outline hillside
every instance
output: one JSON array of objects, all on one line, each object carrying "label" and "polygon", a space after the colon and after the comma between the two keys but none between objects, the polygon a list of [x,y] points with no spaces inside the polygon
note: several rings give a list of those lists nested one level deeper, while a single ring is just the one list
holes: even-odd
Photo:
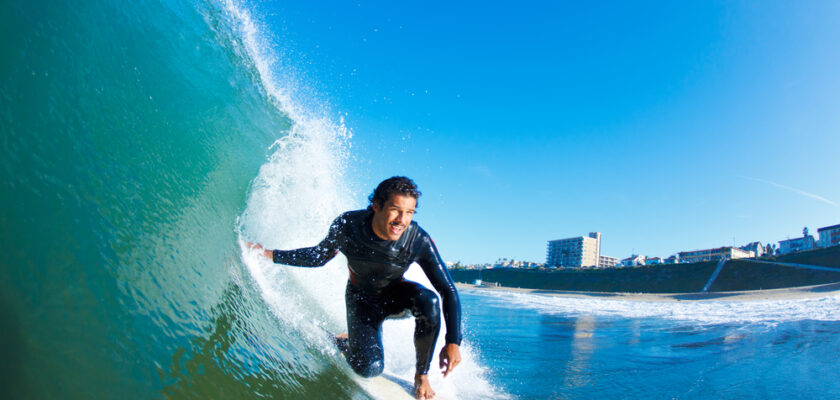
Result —
[{"label": "hillside", "polygon": [[[717,262],[703,262],[690,264],[674,264],[619,268],[591,269],[553,269],[531,270],[519,269],[449,270],[455,282],[471,283],[480,278],[486,282],[497,282],[502,286],[538,289],[603,292],[659,293],[680,293],[701,292],[717,266]],[[727,261],[711,288],[711,292],[752,290],[791,287],[840,282],[840,245],[829,248],[780,256],[765,257],[758,260],[779,263],[794,263],[837,268],[836,272],[793,267],[780,264],[762,264],[743,259]]]}]

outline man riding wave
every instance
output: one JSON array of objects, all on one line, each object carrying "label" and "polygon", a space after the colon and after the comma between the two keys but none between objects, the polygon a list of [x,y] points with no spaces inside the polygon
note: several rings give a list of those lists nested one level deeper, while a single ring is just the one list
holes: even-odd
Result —
[{"label": "man riding wave", "polygon": [[418,263],[442,299],[443,318],[446,324],[445,344],[439,356],[445,378],[461,361],[459,348],[461,340],[460,307],[459,295],[431,237],[412,219],[421,193],[412,179],[396,176],[381,182],[369,197],[370,203],[367,209],[346,212],[335,219],[330,227],[326,238],[316,246],[292,250],[265,250],[260,244],[248,243],[249,247],[262,250],[262,254],[277,263],[303,267],[322,267],[340,251],[346,256],[350,274],[345,294],[348,333],[337,338],[340,347],[345,353],[349,364],[355,372],[364,377],[380,375],[384,367],[384,354],[381,335],[382,324],[386,318],[409,312],[415,317],[414,341],[416,352],[415,394],[418,399],[431,399],[435,395],[429,383],[428,374],[440,328],[441,320],[438,296],[432,291],[415,282],[404,280],[403,275],[412,263]]}]

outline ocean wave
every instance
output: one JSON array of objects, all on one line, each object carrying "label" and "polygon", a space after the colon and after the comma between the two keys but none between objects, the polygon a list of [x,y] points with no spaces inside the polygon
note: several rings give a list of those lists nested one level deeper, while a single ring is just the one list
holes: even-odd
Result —
[{"label": "ocean wave", "polygon": [[784,322],[803,320],[832,321],[840,321],[840,294],[816,298],[743,301],[632,301],[608,299],[571,297],[497,291],[480,291],[481,295],[499,303],[531,309],[548,314],[562,314],[572,316],[591,315],[605,317],[636,318],[657,318],[676,321],[685,321],[707,325],[733,323],[773,325]]}]

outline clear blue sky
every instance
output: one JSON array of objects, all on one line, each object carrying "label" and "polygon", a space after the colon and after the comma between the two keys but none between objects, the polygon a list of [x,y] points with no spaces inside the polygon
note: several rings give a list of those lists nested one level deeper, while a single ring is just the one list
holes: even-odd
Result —
[{"label": "clear blue sky", "polygon": [[281,63],[294,72],[300,90],[329,105],[331,115],[342,115],[354,135],[349,176],[361,202],[379,180],[398,173],[415,179],[424,193],[416,220],[433,235],[446,261],[491,262],[501,257],[545,262],[546,241],[600,231],[603,235],[602,254],[623,258],[635,253],[665,257],[679,251],[759,241],[772,242],[801,235],[801,230],[840,223],[840,34],[840,2],[615,2],[364,2],[251,4],[252,15],[268,28]]}]

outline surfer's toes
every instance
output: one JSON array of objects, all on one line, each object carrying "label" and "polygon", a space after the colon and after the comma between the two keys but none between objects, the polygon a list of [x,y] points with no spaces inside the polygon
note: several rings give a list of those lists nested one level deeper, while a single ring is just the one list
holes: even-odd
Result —
[{"label": "surfer's toes", "polygon": [[431,400],[435,399],[435,392],[430,389],[432,388],[420,386],[415,388],[415,395],[418,400]]},{"label": "surfer's toes", "polygon": [[415,395],[418,400],[431,400],[435,398],[435,393],[432,389],[428,379],[427,375],[415,374],[415,380],[414,391]]},{"label": "surfer's toes", "polygon": [[349,338],[348,334],[344,333],[333,337],[333,339],[334,343],[341,353],[347,353],[348,349]]},{"label": "surfer's toes", "polygon": [[435,394],[433,393],[427,393],[423,394],[417,394],[417,399],[420,400],[432,400],[435,398]]}]

